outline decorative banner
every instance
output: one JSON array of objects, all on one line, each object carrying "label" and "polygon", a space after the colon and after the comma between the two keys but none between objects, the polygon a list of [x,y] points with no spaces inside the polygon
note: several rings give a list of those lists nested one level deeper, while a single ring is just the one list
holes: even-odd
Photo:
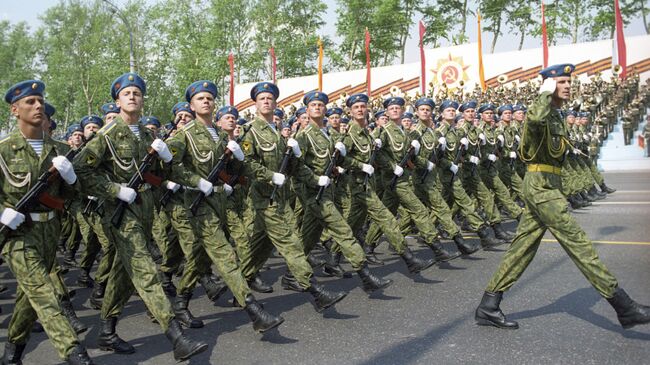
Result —
[{"label": "decorative banner", "polygon": [[462,56],[452,56],[450,52],[447,57],[443,58],[437,60],[435,69],[431,69],[435,75],[434,84],[439,85],[445,84],[448,90],[461,87],[461,82],[466,82],[468,78],[466,71],[469,67],[464,65],[463,58]]},{"label": "decorative banner", "polygon": [[487,87],[485,80],[483,61],[482,54],[482,47],[481,24],[481,17],[480,12],[477,11],[478,29],[478,56],[479,82],[481,86],[482,91],[486,91]]},{"label": "decorative banner", "polygon": [[277,84],[276,79],[276,72],[277,68],[276,61],[276,57],[273,46],[269,50],[271,58],[272,74],[272,79],[274,84]]},{"label": "decorative banner", "polygon": [[549,67],[548,66],[548,44],[547,29],[545,20],[544,9],[544,5],[543,0],[542,0],[541,5],[542,27],[542,43],[543,55],[543,68]]},{"label": "decorative banner", "polygon": [[620,72],[619,77],[623,79],[626,77],[627,66],[626,55],[626,47],[624,35],[623,30],[624,27],[621,13],[619,5],[619,0],[615,0],[615,21],[616,33],[614,39],[613,55],[612,60],[613,66],[617,64],[620,66],[622,71]]},{"label": "decorative banner", "polygon": [[426,64],[424,48],[423,44],[423,40],[426,30],[425,25],[422,20],[419,23],[420,48],[421,75],[421,93],[423,97],[426,96]]},{"label": "decorative banner", "polygon": [[318,43],[319,50],[318,63],[318,77],[319,91],[321,91],[322,93],[323,87],[323,44],[321,39],[319,36]]},{"label": "decorative banner", "polygon": [[370,45],[371,39],[370,34],[367,28],[365,30],[365,44],[366,62],[367,72],[366,77],[367,93],[368,97],[371,97],[371,76],[370,49]]},{"label": "decorative banner", "polygon": [[231,106],[234,106],[234,93],[235,89],[234,82],[234,56],[231,51],[228,57],[228,61],[230,69],[230,88],[229,92],[230,92],[229,98],[229,102]]}]

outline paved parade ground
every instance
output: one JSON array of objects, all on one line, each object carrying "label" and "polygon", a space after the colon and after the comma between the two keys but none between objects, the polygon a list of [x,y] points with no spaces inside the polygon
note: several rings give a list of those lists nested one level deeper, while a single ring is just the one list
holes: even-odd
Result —
[{"label": "paved parade ground", "polygon": [[[314,310],[309,295],[283,290],[278,282],[286,266],[277,258],[272,259],[261,277],[274,284],[275,293],[255,295],[271,313],[282,315],[286,320],[280,328],[262,336],[255,333],[244,311],[231,307],[232,294],[225,294],[214,307],[199,287],[190,305],[192,313],[207,323],[204,328],[187,330],[187,335],[208,342],[208,351],[192,359],[189,364],[640,364],[650,363],[650,324],[624,331],[618,323],[614,310],[590,286],[552,236],[548,234],[533,263],[513,289],[505,294],[501,307],[510,318],[519,321],[520,330],[511,331],[475,326],[473,316],[486,284],[502,257],[503,251],[481,252],[430,269],[415,277],[410,276],[398,256],[392,255],[385,242],[378,249],[387,265],[375,269],[395,282],[382,294],[369,297],[358,287],[358,279],[323,279],[327,287],[349,291],[347,298],[321,315]],[[633,299],[644,304],[650,304],[650,171],[604,174],[607,184],[619,190],[590,207],[572,213],[596,244],[599,255]],[[78,273],[75,269],[65,276],[69,287],[78,290],[73,303],[81,320],[91,328],[82,336],[96,364],[175,364],[170,345],[158,325],[151,323],[145,313],[143,302],[134,296],[127,305],[118,325],[118,334],[137,348],[134,355],[117,355],[97,349],[98,313],[85,304],[91,289],[77,289],[74,284]],[[25,364],[59,364],[55,351],[44,333],[32,334],[24,359]],[[0,269],[0,281],[11,288],[0,295],[0,339],[4,344],[15,293],[15,282],[5,264]],[[432,257],[429,249],[411,241],[411,246],[418,257]],[[515,230],[515,221],[506,224],[510,230]]]}]

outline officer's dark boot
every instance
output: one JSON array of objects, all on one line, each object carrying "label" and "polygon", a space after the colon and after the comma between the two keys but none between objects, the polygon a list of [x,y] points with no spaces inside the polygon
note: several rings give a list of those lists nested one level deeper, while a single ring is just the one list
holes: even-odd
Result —
[{"label": "officer's dark boot", "polygon": [[606,193],[609,194],[613,193],[617,190],[612,188],[611,188],[606,185],[604,181],[600,186],[601,191]]},{"label": "officer's dark boot", "polygon": [[259,276],[260,275],[256,275],[253,279],[249,280],[248,283],[249,287],[253,290],[260,293],[269,293],[273,292],[273,290],[272,286],[263,281]]},{"label": "officer's dark boot", "polygon": [[312,254],[308,254],[310,255],[307,255],[307,260],[311,267],[315,269],[316,268],[323,266],[326,262],[325,260],[318,258]]},{"label": "officer's dark boot", "polygon": [[89,301],[90,307],[97,310],[101,310],[104,295],[106,286],[106,283],[100,283],[96,282],[92,292],[90,296]]},{"label": "officer's dark boot", "polygon": [[371,293],[377,290],[384,289],[392,284],[392,280],[388,279],[383,279],[378,277],[371,273],[366,262],[357,272],[362,282],[362,286],[363,290],[367,293]]},{"label": "officer's dark boot", "polygon": [[581,197],[582,195],[583,200],[585,200],[591,203],[595,201],[596,199],[596,197],[589,195],[587,191],[585,190],[584,190],[580,192]]},{"label": "officer's dark boot", "polygon": [[228,288],[223,281],[214,281],[210,274],[204,274],[199,280],[206,293],[208,297],[212,302],[216,302],[220,296],[226,292]]},{"label": "officer's dark boot", "polygon": [[484,224],[478,229],[477,233],[480,239],[481,246],[485,249],[491,248],[505,243],[504,241],[493,237],[490,234],[488,226]]},{"label": "officer's dark boot", "polygon": [[405,246],[404,252],[401,256],[403,260],[406,264],[409,272],[413,274],[418,273],[432,266],[436,262],[432,259],[423,261],[413,256],[413,255],[409,248]]},{"label": "officer's dark boot", "polygon": [[311,284],[307,290],[314,298],[317,312],[321,312],[328,308],[332,306],[346,297],[347,293],[340,291],[334,291],[332,292],[327,290],[321,285],[317,283],[315,279],[312,278],[310,282]]},{"label": "officer's dark boot", "polygon": [[153,260],[156,264],[160,264],[162,261],[162,254],[158,245],[154,242],[149,240],[149,244],[147,246],[148,250],[150,253]]},{"label": "officer's dark boot", "polygon": [[199,341],[193,341],[184,334],[180,324],[176,319],[171,319],[169,323],[168,328],[165,334],[173,345],[173,352],[175,360],[180,361],[184,361],[206,350],[208,346],[206,343]]},{"label": "officer's dark boot", "polygon": [[68,270],[73,268],[77,266],[77,261],[76,263],[75,256],[76,252],[73,250],[68,249],[65,253],[64,255],[63,268],[68,269]]},{"label": "officer's dark boot", "polygon": [[166,272],[160,271],[161,284],[163,289],[163,290],[167,296],[172,297],[176,297],[177,293],[177,290],[172,280],[173,274],[172,272]]},{"label": "officer's dark boot", "polygon": [[88,328],[84,323],[80,321],[75,312],[71,302],[67,297],[61,300],[62,311],[65,316],[68,320],[71,326],[75,331],[78,334],[85,332]]},{"label": "officer's dark boot", "polygon": [[368,245],[364,245],[363,248],[364,248],[364,252],[366,256],[366,259],[369,264],[378,265],[384,265],[384,262],[376,256],[374,250],[374,246]]},{"label": "officer's dark boot", "polygon": [[453,238],[453,240],[456,245],[456,246],[460,252],[464,255],[470,255],[475,252],[479,249],[477,246],[469,244],[465,241],[461,233],[459,231]]},{"label": "officer's dark boot", "polygon": [[299,284],[298,282],[290,271],[286,271],[284,275],[282,276],[281,280],[281,284],[284,289],[299,292],[303,292],[304,290]]},{"label": "officer's dark boot", "polygon": [[584,206],[590,206],[592,205],[592,201],[588,198],[587,194],[583,191],[577,193],[577,195],[582,201]]},{"label": "officer's dark boot", "polygon": [[80,273],[77,279],[77,284],[82,287],[90,288],[94,287],[94,280],[91,278],[90,273],[90,268],[80,268]]},{"label": "officer's dark boot", "polygon": [[15,344],[7,341],[5,344],[5,348],[4,353],[2,359],[2,365],[21,365],[22,363],[21,359],[25,348],[27,344]]},{"label": "officer's dark boot", "polygon": [[330,276],[341,278],[350,278],[351,274],[347,272],[340,266],[340,262],[342,254],[341,252],[328,252],[328,259],[326,263],[323,267],[323,271],[325,275]]},{"label": "officer's dark boot", "polygon": [[570,195],[567,197],[567,201],[569,202],[570,207],[574,210],[580,209],[582,206],[575,197],[574,195]]},{"label": "officer's dark boot", "polygon": [[589,195],[594,196],[596,200],[601,200],[605,198],[607,194],[608,193],[598,191],[595,186],[593,186],[589,189],[588,193]]},{"label": "officer's dark boot", "polygon": [[174,311],[176,319],[184,326],[190,328],[201,328],[205,325],[202,321],[194,317],[188,308],[192,293],[181,293],[175,298],[173,306]]},{"label": "officer's dark boot", "polygon": [[88,354],[86,350],[83,345],[77,344],[73,349],[66,360],[68,364],[73,365],[93,365],[94,363]]},{"label": "officer's dark boot", "polygon": [[252,294],[248,294],[245,299],[245,306],[244,308],[253,323],[253,328],[257,333],[262,333],[278,326],[284,322],[283,318],[279,316],[275,316],[267,312],[256,300]]},{"label": "officer's dark boot", "polygon": [[449,261],[456,258],[462,254],[459,252],[455,252],[451,253],[443,247],[439,239],[436,238],[432,243],[428,244],[434,254],[434,258],[436,262],[444,262]]},{"label": "officer's dark boot", "polygon": [[492,226],[494,233],[495,237],[502,240],[506,242],[511,242],[514,238],[514,234],[505,230],[500,222],[498,223],[494,223]]},{"label": "officer's dark boot", "polygon": [[627,329],[640,324],[646,324],[650,323],[650,306],[641,305],[630,298],[624,290],[620,288],[617,288],[612,298],[607,299],[610,304],[616,311],[619,322],[623,328]]},{"label": "officer's dark boot", "polygon": [[480,304],[475,313],[475,320],[478,325],[491,326],[506,329],[518,329],[518,323],[514,321],[508,321],[499,306],[502,299],[503,292],[492,293],[486,291],[484,294]]},{"label": "officer's dark boot", "polygon": [[98,337],[98,347],[104,351],[112,351],[119,354],[130,354],[135,352],[135,348],[118,336],[116,332],[117,317],[111,317],[104,320],[100,319],[100,331]]}]

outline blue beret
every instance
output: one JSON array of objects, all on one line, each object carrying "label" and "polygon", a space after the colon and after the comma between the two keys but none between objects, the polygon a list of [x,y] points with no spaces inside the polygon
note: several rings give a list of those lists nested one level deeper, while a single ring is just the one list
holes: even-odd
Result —
[{"label": "blue beret", "polygon": [[255,102],[257,97],[260,93],[271,93],[277,101],[280,93],[278,86],[270,82],[261,82],[253,86],[250,93],[251,99]]},{"label": "blue beret", "polygon": [[455,122],[459,122],[460,120],[464,119],[463,115],[461,114],[460,114],[456,116],[455,121]]},{"label": "blue beret", "polygon": [[577,116],[581,118],[584,117],[588,117],[589,114],[586,112],[579,112],[578,111]]},{"label": "blue beret", "polygon": [[409,112],[406,112],[405,114],[404,112],[401,118],[402,119],[413,119],[413,114]]},{"label": "blue beret", "polygon": [[175,127],[174,126],[173,122],[168,122],[170,123],[165,124],[164,128],[168,130],[170,130]]},{"label": "blue beret", "polygon": [[190,84],[186,89],[185,94],[186,102],[190,102],[193,96],[199,93],[203,92],[207,92],[211,94],[215,99],[218,92],[216,84],[208,80],[200,80]]},{"label": "blue beret", "polygon": [[383,103],[383,107],[386,108],[391,105],[396,105],[403,106],[405,105],[405,101],[403,98],[399,97],[390,97],[386,99],[385,99]]},{"label": "blue beret", "polygon": [[298,118],[294,115],[295,116],[291,116],[288,120],[288,123],[291,124],[295,123],[297,119]]},{"label": "blue beret", "polygon": [[325,115],[325,116],[329,117],[329,116],[337,114],[338,115],[343,115],[343,109],[342,109],[338,107],[335,107],[328,109]]},{"label": "blue beret", "polygon": [[498,108],[498,113],[500,116],[503,112],[508,110],[512,112],[513,110],[513,108],[511,104],[505,104],[507,105],[503,105]]},{"label": "blue beret", "polygon": [[238,125],[242,126],[248,123],[248,121],[244,118],[239,118],[237,122]]},{"label": "blue beret", "polygon": [[50,125],[50,126],[49,130],[52,131],[56,130],[57,126],[57,124],[55,120],[51,120]]},{"label": "blue beret", "polygon": [[282,119],[285,117],[285,114],[283,110],[279,108],[276,108],[274,111],[274,116],[276,116]]},{"label": "blue beret", "polygon": [[523,111],[525,112],[527,110],[525,106],[520,104],[514,104],[512,108],[513,112],[519,111]]},{"label": "blue beret", "polygon": [[89,115],[91,116],[86,116],[81,119],[80,124],[81,128],[84,129],[86,125],[91,124],[95,124],[99,126],[101,128],[104,124],[103,120],[98,116],[94,115]]},{"label": "blue beret", "polygon": [[27,80],[18,83],[9,88],[5,95],[5,100],[7,103],[12,104],[18,100],[28,96],[36,95],[43,96],[45,85],[42,81],[36,80]]},{"label": "blue beret", "polygon": [[281,123],[281,129],[288,128],[290,129],[291,128],[291,124],[288,122],[285,122]]},{"label": "blue beret", "polygon": [[147,125],[152,125],[157,127],[158,128],[162,127],[159,121],[156,117],[152,116],[143,116],[140,120],[141,123],[146,126]]},{"label": "blue beret", "polygon": [[303,103],[306,105],[313,101],[320,101],[324,103],[325,104],[329,103],[329,98],[327,94],[320,91],[311,91],[306,94],[303,99]]},{"label": "blue beret", "polygon": [[579,115],[578,114],[576,111],[572,110],[569,110],[565,112],[566,116],[567,116],[571,115],[575,117]]},{"label": "blue beret", "polygon": [[70,125],[67,130],[67,134],[70,136],[71,135],[75,132],[83,132],[83,130],[80,124],[76,123],[71,125]]},{"label": "blue beret", "polygon": [[384,116],[385,112],[385,110],[380,110],[376,112],[375,111],[374,118],[376,119],[381,118],[379,117]]},{"label": "blue beret", "polygon": [[415,104],[415,108],[417,108],[422,105],[428,105],[433,110],[435,107],[435,102],[430,98],[421,98],[417,100]]},{"label": "blue beret", "polygon": [[304,107],[300,107],[302,108],[297,109],[294,115],[297,118],[301,116],[301,115],[306,113],[306,108]]},{"label": "blue beret", "polygon": [[55,114],[56,110],[52,105],[46,102],[45,101],[44,109],[45,113],[49,119],[52,119],[52,116]]},{"label": "blue beret", "polygon": [[451,100],[444,100],[441,104],[439,108],[439,112],[440,110],[441,112],[448,108],[458,109],[459,105],[458,102]]},{"label": "blue beret", "polygon": [[237,119],[239,118],[239,114],[238,109],[232,106],[225,106],[221,108],[217,112],[216,116],[216,120],[220,120],[224,115],[230,114],[234,116],[236,120]]},{"label": "blue beret", "polygon": [[340,123],[344,124],[348,124],[350,120],[350,119],[346,117],[342,117],[340,121]]},{"label": "blue beret", "polygon": [[367,104],[369,100],[369,97],[365,94],[361,93],[357,93],[350,96],[346,99],[346,106],[350,107],[354,104],[358,102],[362,102]]},{"label": "blue beret", "polygon": [[104,116],[105,116],[110,113],[118,113],[120,112],[120,108],[114,103],[105,103],[107,104],[103,104],[100,109]]},{"label": "blue beret", "polygon": [[176,116],[179,112],[184,111],[193,115],[195,115],[195,114],[191,109],[189,103],[190,102],[178,102],[173,106],[172,111],[171,109],[173,115]]},{"label": "blue beret", "polygon": [[489,104],[484,104],[479,107],[478,112],[480,114],[488,110],[490,110],[494,111],[496,107],[492,104],[488,103]]},{"label": "blue beret", "polygon": [[122,75],[113,81],[111,88],[111,95],[113,100],[117,100],[119,92],[123,89],[127,87],[133,86],[138,87],[141,91],[144,96],[146,93],[146,84],[144,80],[136,73],[130,73],[130,72]]},{"label": "blue beret", "polygon": [[553,65],[546,68],[540,71],[539,73],[542,77],[544,79],[551,77],[571,76],[571,73],[574,71],[575,67],[573,64],[556,64],[558,65]]},{"label": "blue beret", "polygon": [[472,100],[462,104],[459,108],[459,112],[463,112],[468,109],[476,109],[476,108],[478,104],[476,101]]},{"label": "blue beret", "polygon": [[376,124],[374,123],[369,123],[368,125],[368,129],[369,127],[372,131],[373,130],[376,128]]}]

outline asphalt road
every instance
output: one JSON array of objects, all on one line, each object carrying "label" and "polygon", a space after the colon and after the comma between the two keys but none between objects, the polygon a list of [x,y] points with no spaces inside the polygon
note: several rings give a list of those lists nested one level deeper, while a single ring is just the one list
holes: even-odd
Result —
[{"label": "asphalt road", "polygon": [[[369,297],[358,287],[358,279],[322,279],[327,287],[349,291],[348,297],[334,308],[320,314],[314,310],[308,294],[289,292],[280,288],[279,278],[285,267],[277,258],[270,261],[269,270],[263,272],[263,279],[274,283],[275,293],[256,295],[270,312],[283,315],[286,321],[278,330],[262,335],[255,334],[245,313],[228,305],[232,295],[227,295],[214,307],[199,287],[190,305],[191,311],[207,323],[204,328],[186,331],[192,338],[201,338],[209,344],[208,351],[191,360],[190,364],[522,364],[650,364],[650,325],[624,330],[618,324],[614,310],[590,286],[552,236],[548,234],[535,259],[518,283],[505,296],[501,307],[511,318],[520,321],[520,330],[511,331],[475,326],[473,314],[487,282],[499,263],[504,252],[478,252],[470,258],[454,260],[451,264],[435,267],[415,277],[409,275],[403,263],[383,245],[378,249],[388,264],[373,269],[378,273],[395,281],[383,294]],[[600,256],[632,298],[650,305],[650,172],[606,174],[606,183],[620,190],[591,207],[574,212],[575,216],[597,247]],[[79,289],[73,301],[80,319],[92,327],[82,337],[97,364],[174,364],[170,345],[159,327],[149,321],[139,298],[133,297],[128,304],[118,325],[118,333],[136,347],[136,354],[124,356],[101,351],[95,346],[98,330],[98,313],[85,305],[90,289]],[[25,364],[59,364],[56,353],[44,333],[32,335],[26,351]],[[5,341],[16,284],[4,264],[0,269],[0,281],[11,288],[0,296],[0,340]],[[431,257],[432,252],[412,241],[411,247],[419,257]],[[76,270],[67,275],[71,287],[78,274]],[[507,227],[514,231],[516,222],[508,222]]]}]

